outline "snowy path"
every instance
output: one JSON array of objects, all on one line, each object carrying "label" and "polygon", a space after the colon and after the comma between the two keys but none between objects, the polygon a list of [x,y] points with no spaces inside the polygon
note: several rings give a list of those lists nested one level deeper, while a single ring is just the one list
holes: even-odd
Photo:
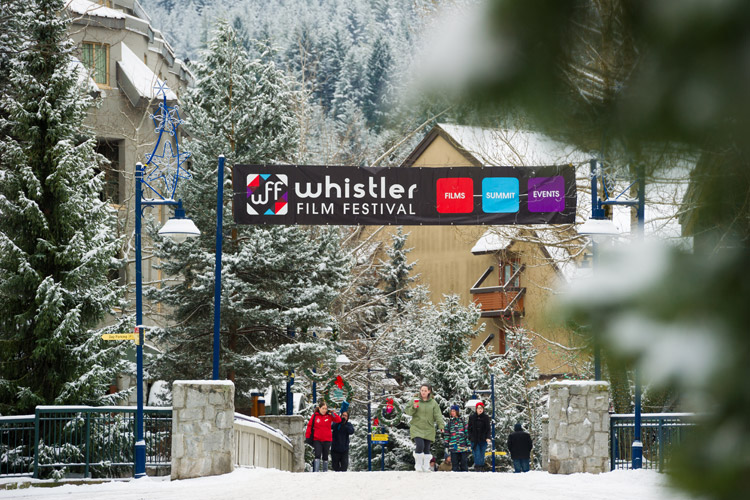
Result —
[{"label": "snowy path", "polygon": [[0,498],[59,500],[147,500],[235,500],[260,499],[264,500],[330,497],[375,500],[408,498],[412,499],[469,498],[495,498],[505,500],[545,500],[580,499],[603,500],[689,500],[686,495],[672,491],[666,484],[667,476],[649,471],[620,471],[599,475],[579,474],[568,476],[551,475],[543,472],[531,472],[526,474],[381,472],[313,473],[291,473],[265,469],[239,469],[231,474],[206,478],[170,482],[166,480],[147,478],[135,481],[79,486],[68,485],[51,488],[33,488],[17,490],[0,491]]}]

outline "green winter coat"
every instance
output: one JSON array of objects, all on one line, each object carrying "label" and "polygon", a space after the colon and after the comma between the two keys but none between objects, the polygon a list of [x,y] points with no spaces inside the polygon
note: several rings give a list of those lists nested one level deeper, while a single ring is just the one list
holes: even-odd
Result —
[{"label": "green winter coat", "polygon": [[434,442],[436,436],[435,423],[440,430],[444,429],[444,420],[439,405],[432,396],[426,401],[420,401],[418,409],[414,409],[413,402],[406,408],[405,413],[412,417],[410,425],[410,435],[412,439],[417,437]]}]

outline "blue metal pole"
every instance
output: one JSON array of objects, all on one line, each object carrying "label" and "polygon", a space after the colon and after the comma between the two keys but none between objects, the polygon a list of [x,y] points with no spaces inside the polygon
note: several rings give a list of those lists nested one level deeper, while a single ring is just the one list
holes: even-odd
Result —
[{"label": "blue metal pole", "polygon": [[[315,380],[313,380],[312,383],[312,394],[313,404],[317,404],[317,386]],[[316,369],[312,369],[313,373],[315,376],[317,373]],[[315,331],[313,331],[313,337],[316,338],[317,336]]]},{"label": "blue metal pole", "polygon": [[[597,159],[590,160],[591,180],[592,206],[592,210],[591,215],[592,219],[597,219],[601,215],[598,210],[598,190],[596,170],[597,170]],[[592,331],[592,338],[594,346],[594,374],[596,382],[601,380],[601,353],[599,337],[597,331]],[[592,268],[596,269],[598,258],[598,245],[592,236]]]},{"label": "blue metal pole", "polygon": [[136,167],[135,178],[136,197],[135,218],[135,263],[136,285],[136,325],[138,332],[138,342],[136,346],[137,376],[137,411],[134,471],[134,477],[138,478],[146,476],[146,449],[143,431],[144,416],[143,385],[143,344],[142,291],[142,248],[141,233],[142,203],[142,181],[143,175],[142,164],[138,163]]},{"label": "blue metal pole", "polygon": [[[640,372],[636,366],[635,373],[635,398],[634,439],[632,447],[632,469],[638,469],[642,468],[642,457],[643,449],[641,435],[641,385]],[[637,178],[638,176],[638,201],[637,210],[638,232],[640,238],[644,239],[645,223],[645,174],[643,164],[638,166]]]},{"label": "blue metal pole", "polygon": [[218,164],[217,208],[216,246],[215,265],[215,286],[214,309],[214,325],[213,348],[213,380],[219,380],[220,338],[221,302],[221,280],[223,225],[223,186],[225,157],[220,154]]},{"label": "blue metal pole", "polygon": [[368,402],[368,433],[367,437],[368,449],[368,471],[372,471],[372,424],[371,403],[370,380],[370,374],[371,370],[368,366],[367,398]]},{"label": "blue metal pole", "polygon": [[[287,381],[286,394],[286,415],[293,415],[294,406],[293,399],[292,386],[294,382],[293,368],[290,368]],[[291,325],[287,327],[287,335],[293,339],[295,335],[293,327]]]},{"label": "blue metal pole", "polygon": [[492,441],[492,445],[491,449],[492,453],[492,471],[496,473],[496,461],[494,445],[495,445],[495,431],[495,395],[494,374],[491,374],[491,388],[492,410],[492,424],[491,429]]}]

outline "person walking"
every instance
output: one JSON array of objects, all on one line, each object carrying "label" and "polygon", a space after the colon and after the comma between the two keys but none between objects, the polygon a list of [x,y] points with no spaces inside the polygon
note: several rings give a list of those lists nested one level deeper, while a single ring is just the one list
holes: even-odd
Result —
[{"label": "person walking", "polygon": [[528,432],[524,431],[521,423],[515,423],[514,430],[509,436],[507,440],[507,445],[514,467],[514,473],[528,472],[530,468],[530,455],[533,445],[531,438]]},{"label": "person walking", "polygon": [[332,469],[335,471],[347,471],[349,462],[349,457],[350,435],[354,434],[354,430],[353,426],[349,421],[349,411],[342,411],[340,415],[342,421],[332,424],[332,438],[331,451]]},{"label": "person walking", "polygon": [[330,450],[332,439],[332,424],[341,422],[341,418],[333,411],[329,411],[325,400],[321,398],[318,402],[316,409],[308,423],[305,436],[307,440],[312,437],[314,452],[313,472],[317,472],[321,470],[321,461],[322,463],[322,471],[327,473],[328,467],[328,455]]},{"label": "person walking", "polygon": [[460,415],[460,407],[457,405],[452,405],[450,409],[450,417],[445,427],[445,432],[447,436],[447,441],[448,447],[451,453],[451,459],[453,466],[453,471],[457,472],[462,471],[468,471],[468,454],[471,449],[468,438],[468,429],[464,420]]},{"label": "person walking", "polygon": [[431,386],[427,384],[422,384],[418,395],[414,400],[413,405],[406,408],[405,413],[412,417],[410,424],[410,436],[415,442],[415,451],[413,455],[415,459],[415,471],[429,471],[429,462],[431,455],[430,447],[435,438],[436,434],[435,425],[441,432],[444,428],[444,420],[439,405],[434,399]]},{"label": "person walking", "polygon": [[474,471],[484,471],[485,461],[485,454],[487,447],[491,442],[491,422],[489,417],[485,412],[484,404],[480,401],[476,405],[474,413],[469,416],[468,423],[468,434],[474,461]]}]

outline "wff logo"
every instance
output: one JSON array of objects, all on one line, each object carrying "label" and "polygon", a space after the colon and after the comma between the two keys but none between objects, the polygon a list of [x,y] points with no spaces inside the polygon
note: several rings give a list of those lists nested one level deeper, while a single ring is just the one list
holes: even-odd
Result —
[{"label": "wff logo", "polygon": [[251,174],[247,176],[247,213],[250,215],[286,215],[288,212],[288,177],[284,174]]}]

